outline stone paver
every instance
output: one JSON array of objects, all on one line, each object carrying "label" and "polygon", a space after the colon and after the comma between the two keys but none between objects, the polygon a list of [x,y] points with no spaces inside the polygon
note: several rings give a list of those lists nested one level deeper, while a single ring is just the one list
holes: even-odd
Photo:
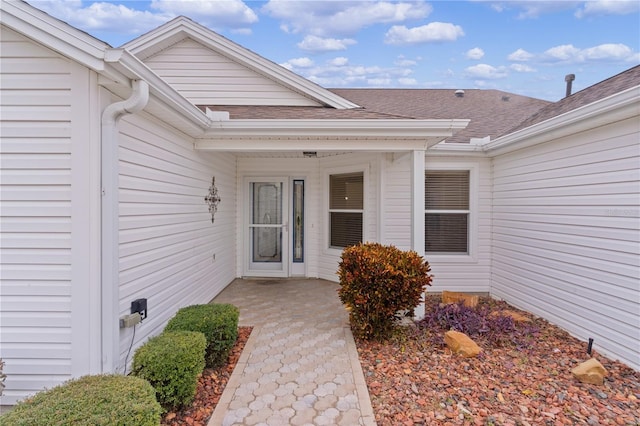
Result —
[{"label": "stone paver", "polygon": [[217,303],[232,303],[240,309],[239,326],[254,326],[253,330],[233,373],[209,422],[209,426],[256,425],[280,426],[291,425],[359,425],[368,426],[376,424],[354,341],[348,323],[348,316],[337,295],[337,284],[322,280],[307,279],[270,280],[266,279],[237,279],[213,300]]}]

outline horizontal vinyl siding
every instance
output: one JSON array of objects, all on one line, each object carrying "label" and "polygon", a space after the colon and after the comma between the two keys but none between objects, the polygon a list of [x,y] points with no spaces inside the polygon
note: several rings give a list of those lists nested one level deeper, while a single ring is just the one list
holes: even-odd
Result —
[{"label": "horizontal vinyl siding", "polygon": [[411,210],[412,206],[411,197],[412,192],[411,163],[411,153],[405,154],[389,154],[383,157],[383,190],[382,215],[384,222],[382,228],[382,243],[394,245],[402,250],[412,250],[412,230],[411,223],[412,217]]},{"label": "horizontal vinyl siding", "polygon": [[638,119],[629,120],[494,158],[493,266],[492,293],[497,296],[547,319],[582,339],[594,338],[597,350],[625,362],[636,369],[640,368],[640,194],[640,152]]},{"label": "horizontal vinyl siding", "polygon": [[186,39],[163,51],[145,60],[146,64],[190,101],[197,105],[271,105],[318,106],[318,103],[292,91],[261,75],[252,70],[245,67],[190,39]]},{"label": "horizontal vinyl siding", "polygon": [[[236,212],[235,181],[235,158],[229,154],[208,154],[194,151],[192,141],[183,135],[175,133],[145,116],[126,116],[120,123],[119,175],[119,209],[120,219],[119,242],[120,315],[129,314],[132,300],[140,298],[148,298],[148,318],[137,328],[132,351],[150,336],[158,334],[179,308],[193,304],[207,303],[235,278],[235,216]],[[208,193],[213,175],[221,198],[213,224],[204,198]],[[123,365],[131,342],[133,328],[120,330],[120,369]]]},{"label": "horizontal vinyl siding", "polygon": [[305,200],[305,228],[304,232],[305,244],[305,253],[304,257],[307,270],[307,277],[318,278],[318,258],[320,250],[322,216],[320,214],[320,209],[322,197],[322,189],[319,171],[319,160],[315,158],[297,158],[293,159],[279,158],[238,158],[238,208],[237,227],[238,231],[237,240],[238,276],[243,275],[243,263],[246,259],[247,253],[244,242],[244,221],[245,199],[244,177],[266,177],[271,176],[295,178],[305,178],[304,196]]},{"label": "horizontal vinyl siding", "polygon": [[11,404],[45,387],[52,386],[71,377],[72,343],[71,312],[72,281],[71,260],[72,171],[71,162],[71,66],[66,60],[3,27],[1,34],[0,86],[1,154],[0,166],[1,224],[0,259],[1,263],[0,316],[0,357],[5,363],[4,372],[7,376],[2,404]]}]

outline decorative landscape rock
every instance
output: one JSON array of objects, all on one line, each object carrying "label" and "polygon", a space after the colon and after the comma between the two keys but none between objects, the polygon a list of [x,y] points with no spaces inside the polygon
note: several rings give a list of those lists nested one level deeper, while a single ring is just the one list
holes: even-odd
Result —
[{"label": "decorative landscape rock", "polygon": [[572,374],[583,383],[602,385],[604,381],[604,377],[607,376],[608,372],[597,359],[591,358],[571,370]]},{"label": "decorative landscape rock", "polygon": [[471,295],[459,292],[443,291],[442,294],[442,303],[446,304],[453,303],[457,303],[463,300],[463,304],[468,307],[473,308],[477,306],[479,298],[477,295]]},{"label": "decorative landscape rock", "polygon": [[466,334],[453,330],[449,330],[451,331],[446,332],[444,338],[447,345],[454,353],[458,353],[465,357],[475,357],[480,353],[482,349],[470,338]]},{"label": "decorative landscape rock", "polygon": [[515,311],[506,309],[504,310],[496,311],[491,313],[490,316],[493,317],[500,316],[511,317],[515,323],[524,322],[531,322],[531,319]]}]

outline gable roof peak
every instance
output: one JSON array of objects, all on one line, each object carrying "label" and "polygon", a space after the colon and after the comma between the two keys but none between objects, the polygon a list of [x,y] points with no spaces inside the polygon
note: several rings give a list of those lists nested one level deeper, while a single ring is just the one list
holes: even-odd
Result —
[{"label": "gable roof peak", "polygon": [[191,39],[243,66],[287,88],[323,105],[339,109],[359,108],[358,105],[273,62],[213,31],[185,16],[179,16],[121,46],[143,60],[152,56],[187,38]]}]

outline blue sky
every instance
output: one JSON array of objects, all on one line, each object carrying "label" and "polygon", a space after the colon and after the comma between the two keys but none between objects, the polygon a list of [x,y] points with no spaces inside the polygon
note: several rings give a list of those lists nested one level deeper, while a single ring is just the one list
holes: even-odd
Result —
[{"label": "blue sky", "polygon": [[249,49],[325,87],[370,87],[496,89],[553,101],[565,96],[565,74],[575,73],[574,91],[582,89],[640,63],[640,0],[550,1],[406,1],[276,0],[262,1],[216,0],[91,1],[83,0],[30,0],[31,4],[71,24],[116,47],[180,15],[185,15]]}]

